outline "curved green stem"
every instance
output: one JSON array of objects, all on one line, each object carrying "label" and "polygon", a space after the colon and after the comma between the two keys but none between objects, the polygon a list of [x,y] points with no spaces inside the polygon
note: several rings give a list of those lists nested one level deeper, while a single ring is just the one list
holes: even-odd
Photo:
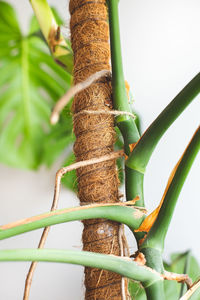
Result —
[{"label": "curved green stem", "polygon": [[152,248],[160,250],[158,251],[163,251],[165,237],[167,233],[170,222],[173,215],[176,204],[178,198],[186,178],[188,174],[196,156],[200,149],[200,126],[195,133],[191,141],[185,151],[182,157],[177,166],[175,173],[165,194],[164,200],[157,217],[147,236],[145,240],[141,246],[141,249],[148,248]]},{"label": "curved green stem", "polygon": [[154,149],[162,136],[169,127],[183,111],[192,101],[200,92],[200,73],[198,73],[186,86],[172,101],[161,113],[146,131],[140,139],[130,155],[130,156],[126,162],[127,166],[140,172],[144,173],[147,165]]},{"label": "curved green stem", "polygon": [[114,272],[119,274],[122,276],[142,282],[143,286],[147,287],[153,284],[158,281],[162,281],[162,278],[159,273],[153,271],[143,266],[139,265],[130,259],[120,257],[112,255],[108,255],[102,254],[83,251],[62,250],[52,249],[15,249],[13,250],[0,250],[0,261],[36,261],[53,262],[68,263],[86,266],[89,267],[98,268]]},{"label": "curved green stem", "polygon": [[14,236],[27,232],[41,228],[58,224],[66,222],[89,219],[98,218],[102,218],[107,219],[125,224],[133,231],[140,226],[141,222],[140,216],[144,214],[141,211],[133,208],[134,207],[116,206],[106,206],[99,207],[81,207],[66,209],[57,210],[30,218],[6,225],[0,227],[0,240],[2,240]]}]

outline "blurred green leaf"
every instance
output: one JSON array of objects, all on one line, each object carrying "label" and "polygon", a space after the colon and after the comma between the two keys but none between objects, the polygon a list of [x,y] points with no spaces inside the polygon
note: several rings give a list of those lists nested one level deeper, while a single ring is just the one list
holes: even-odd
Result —
[{"label": "blurred green leaf", "polygon": [[4,46],[0,48],[0,66],[1,70],[0,77],[0,162],[16,167],[34,169],[38,168],[40,164],[46,163],[49,167],[61,153],[74,139],[72,132],[72,121],[69,104],[61,115],[60,121],[55,127],[50,125],[49,121],[51,110],[56,101],[63,95],[70,86],[72,80],[71,75],[54,62],[44,41],[39,36],[32,34],[38,31],[39,27],[35,18],[31,20],[29,31],[29,35],[25,37],[21,34],[15,12],[11,6],[6,2],[0,1],[0,42]]},{"label": "blurred green leaf", "polygon": [[[187,258],[188,252],[184,252],[186,253],[175,253],[171,255],[171,264],[169,265],[165,263],[165,269],[170,272],[182,274],[184,273],[185,266]],[[181,284],[174,281],[169,281],[165,280],[164,283],[166,299],[175,300],[179,299],[181,287]],[[199,277],[200,275],[200,268],[198,263],[194,256],[190,256],[189,258],[188,265],[188,269],[187,273],[194,283]],[[191,300],[199,300],[200,298],[200,291],[197,291],[191,298]],[[186,292],[186,289],[183,291]]]},{"label": "blurred green leaf", "polygon": [[[64,186],[73,191],[77,192],[77,180],[76,171],[74,170],[67,173],[65,174],[62,179],[62,182]],[[64,166],[67,166],[71,164],[75,163],[75,157],[73,153],[70,153],[64,163]]]},{"label": "blurred green leaf", "polygon": [[[180,274],[184,274],[185,269],[186,261],[188,260],[188,265],[188,271],[186,272],[192,280],[193,282],[199,279],[200,273],[200,267],[196,259],[191,254],[189,257],[189,261],[188,258],[188,252],[184,252],[186,253],[175,253],[171,255],[171,262],[170,264],[164,263],[164,267],[166,271]],[[176,300],[178,300],[180,297],[181,284],[176,282],[177,281],[171,281],[165,280],[164,283],[165,295],[165,299]],[[145,291],[139,282],[135,282],[130,280],[129,283],[129,291],[132,300],[147,300],[146,296]],[[200,291],[197,290],[193,295],[190,300],[199,300],[200,298]],[[186,292],[186,288],[184,292],[185,293]]]},{"label": "blurred green leaf", "polygon": [[[5,41],[12,39],[10,38],[18,39],[21,35],[20,29],[15,12],[11,5],[3,1],[0,1],[0,40],[2,41],[6,40]],[[4,48],[3,45],[2,43],[1,48]]]},{"label": "blurred green leaf", "polygon": [[146,300],[147,298],[146,299],[146,294],[144,289],[139,282],[131,281],[130,279],[128,287],[130,295],[132,300]]}]

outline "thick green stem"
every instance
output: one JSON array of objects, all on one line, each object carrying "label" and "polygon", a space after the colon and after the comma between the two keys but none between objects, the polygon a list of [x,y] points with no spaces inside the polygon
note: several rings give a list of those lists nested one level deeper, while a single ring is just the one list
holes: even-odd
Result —
[{"label": "thick green stem", "polygon": [[161,251],[158,250],[153,248],[144,248],[139,250],[144,254],[146,261],[146,265],[151,268],[162,274],[164,271],[162,256],[162,255]]},{"label": "thick green stem", "polygon": [[[109,13],[110,38],[111,48],[112,71],[112,81],[114,101],[114,105],[115,109],[121,110],[124,111],[130,111],[130,107],[128,103],[127,95],[125,85],[125,81],[124,79],[123,68],[121,51],[120,36],[119,26],[118,5],[118,1],[114,0],[110,0],[108,1]],[[129,119],[131,117],[125,116],[120,116],[116,118],[117,121],[121,121]]]},{"label": "thick green stem", "polygon": [[0,261],[36,261],[53,262],[68,263],[103,269],[117,273],[124,277],[136,280],[142,282],[143,286],[146,287],[156,283],[158,281],[162,281],[160,274],[149,269],[143,266],[139,265],[130,259],[120,257],[112,255],[106,255],[102,254],[83,251],[60,250],[54,249],[16,249],[12,250],[0,250]]},{"label": "thick green stem", "polygon": [[172,101],[162,112],[150,126],[145,132],[138,142],[136,146],[135,146],[126,163],[127,166],[140,172],[144,173],[147,165],[154,149],[162,136],[169,127],[200,92],[200,73],[198,73],[187,85]]},{"label": "thick green stem", "polygon": [[125,224],[133,231],[139,227],[141,223],[141,219],[140,216],[144,214],[139,210],[132,208],[134,207],[114,206],[104,206],[102,207],[81,207],[69,209],[64,209],[51,212],[40,215],[17,222],[0,227],[0,240],[1,240],[17,235],[34,230],[45,227],[67,222],[73,221],[90,219],[97,218],[102,218],[107,219],[121,223]]},{"label": "thick green stem", "polygon": [[164,247],[164,243],[165,237],[167,233],[170,222],[173,215],[177,200],[181,191],[183,185],[189,172],[192,165],[196,156],[200,149],[200,126],[195,133],[190,143],[186,149],[178,165],[172,180],[166,192],[163,203],[161,207],[155,222],[151,228],[145,240],[141,246],[141,249],[148,248],[153,248],[157,249],[162,252]]},{"label": "thick green stem", "polygon": [[[113,100],[115,109],[125,111],[132,112],[129,104],[125,86],[125,82],[124,77],[121,51],[120,36],[119,24],[118,7],[118,1],[114,0],[108,0],[109,14],[110,37],[111,49],[112,73]],[[143,175],[136,171],[126,167],[125,170],[125,179],[126,199],[127,201],[133,199],[137,196],[141,198],[137,201],[137,205],[144,206],[143,191]],[[128,116],[118,116],[116,120],[117,125],[120,130],[124,140],[124,146],[126,155],[129,155],[130,153],[129,145],[137,142],[140,136],[135,122],[133,119]],[[141,221],[144,220],[142,216]]]},{"label": "thick green stem", "polygon": [[147,298],[147,300],[165,300],[164,287],[163,283],[162,281],[158,281],[156,282],[150,286],[146,288],[145,289],[146,294]]},{"label": "thick green stem", "polygon": [[[146,265],[152,269],[160,273],[161,274],[163,274],[164,270],[163,262],[162,257],[162,253],[156,249],[150,248],[143,248],[145,249],[141,249],[141,251],[144,255],[146,260]],[[147,297],[148,300],[160,300],[160,299],[164,300],[165,298],[164,290],[164,286],[162,281],[158,281],[160,282],[155,282],[154,284],[150,286],[145,289]]]}]

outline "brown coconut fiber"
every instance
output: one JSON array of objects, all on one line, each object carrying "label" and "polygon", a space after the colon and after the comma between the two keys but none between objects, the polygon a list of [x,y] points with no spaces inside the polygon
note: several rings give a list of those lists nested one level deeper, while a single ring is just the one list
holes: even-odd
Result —
[{"label": "brown coconut fiber", "polygon": [[[107,14],[106,1],[71,0],[69,5],[71,16],[70,26],[71,28],[71,40],[74,53],[74,84],[84,81],[91,75],[101,70],[110,70],[110,64],[109,30],[107,18]],[[74,152],[76,157],[76,161],[80,161],[99,157],[113,152],[113,146],[115,141],[114,120],[113,115],[101,114],[76,114],[83,110],[103,110],[107,111],[112,109],[111,93],[111,84],[109,76],[100,79],[89,87],[77,94],[74,98],[73,108],[74,118],[74,132],[76,136],[76,141],[74,145]],[[84,167],[77,170],[78,184],[78,194],[81,204],[90,203],[103,203],[107,202],[114,203],[119,201],[118,186],[118,175],[116,169],[116,161],[112,160]],[[109,254],[120,255],[119,228],[120,224],[102,219],[84,221],[84,228],[82,237],[83,245],[83,250]],[[122,290],[121,275],[110,272],[86,267],[85,270],[85,287],[86,285],[85,299],[90,300],[94,299],[99,300],[111,299],[118,300],[122,299]]]}]

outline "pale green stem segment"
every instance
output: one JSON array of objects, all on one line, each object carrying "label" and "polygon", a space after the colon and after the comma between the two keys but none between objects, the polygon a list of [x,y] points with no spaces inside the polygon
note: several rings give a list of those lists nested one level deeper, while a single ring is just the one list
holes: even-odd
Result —
[{"label": "pale green stem segment", "polygon": [[200,73],[198,73],[186,86],[171,102],[161,113],[150,126],[145,132],[136,145],[133,150],[125,164],[129,167],[137,171],[145,174],[145,170],[153,151],[160,139],[169,127],[200,92]]},{"label": "pale green stem segment", "polygon": [[151,248],[157,249],[158,251],[162,252],[164,248],[164,243],[165,239],[174,211],[178,198],[184,183],[190,170],[193,163],[200,149],[200,126],[196,131],[193,137],[185,151],[180,161],[179,162],[176,170],[172,180],[166,192],[163,203],[161,207],[155,222],[148,233],[146,238],[140,248],[140,249]]},{"label": "pale green stem segment", "polygon": [[[109,16],[110,39],[111,49],[112,74],[112,81],[114,101],[114,105],[115,109],[125,111],[129,111],[130,113],[130,107],[128,103],[128,99],[126,91],[125,84],[123,69],[121,50],[120,35],[119,26],[118,5],[118,1],[114,0],[108,0]],[[129,117],[125,115],[124,116],[120,116],[116,118],[116,122],[129,119],[131,117]]]},{"label": "pale green stem segment", "polygon": [[164,285],[162,281],[158,281],[146,288],[145,289],[146,294],[147,298],[147,300],[165,300]]},{"label": "pale green stem segment", "polygon": [[10,224],[0,227],[0,240],[1,240],[27,232],[41,228],[58,224],[66,222],[96,218],[102,218],[107,219],[121,223],[125,224],[133,231],[139,227],[141,223],[141,216],[143,213],[139,210],[132,207],[122,206],[106,206],[102,207],[81,207],[69,209],[63,209],[36,216],[31,218],[26,219]]},{"label": "pale green stem segment", "polygon": [[112,255],[108,255],[83,251],[62,250],[52,249],[16,249],[12,250],[0,250],[0,261],[35,261],[67,263],[81,265],[89,267],[102,269],[114,272],[131,279],[142,282],[143,286],[146,288],[155,283],[163,280],[159,273],[145,267],[139,265],[129,258],[123,258],[116,256]]},{"label": "pale green stem segment", "polygon": [[34,11],[35,15],[37,19],[44,37],[47,42],[52,54],[56,61],[60,62],[63,66],[64,65],[69,73],[72,73],[72,66],[73,58],[72,53],[63,37],[60,32],[60,28],[57,23],[53,14],[53,13],[46,0],[30,0],[30,2]]},{"label": "pale green stem segment", "polygon": [[[118,1],[114,0],[108,0],[109,15],[110,37],[111,51],[112,73],[113,100],[115,110],[126,111],[131,112],[131,108],[129,102],[125,86],[125,82],[123,70],[122,57],[121,53],[120,32],[119,26],[118,5]],[[143,175],[136,171],[126,167],[125,170],[125,179],[126,197],[126,201],[131,200],[138,196],[141,198],[137,201],[137,205],[144,206],[143,193]],[[129,145],[137,142],[140,137],[136,124],[134,120],[128,116],[120,116],[116,118],[116,123],[123,137],[124,141],[124,146],[127,157],[130,153]],[[137,239],[137,233],[136,236]]]}]

